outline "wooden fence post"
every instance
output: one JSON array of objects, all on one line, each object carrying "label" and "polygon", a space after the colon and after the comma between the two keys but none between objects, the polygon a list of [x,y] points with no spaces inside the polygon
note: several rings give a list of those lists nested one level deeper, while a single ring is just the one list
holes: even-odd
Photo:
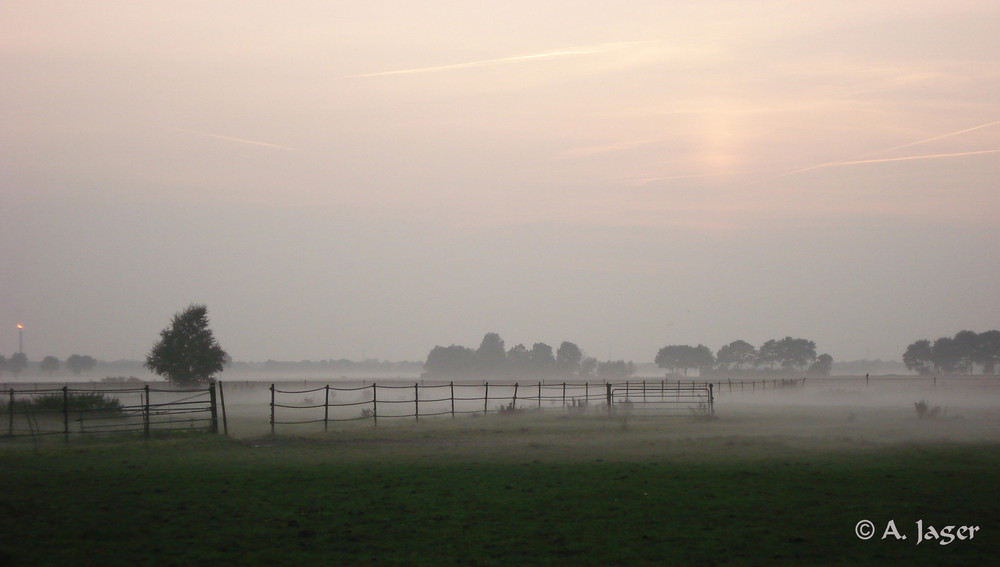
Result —
[{"label": "wooden fence post", "polygon": [[453,381],[449,383],[450,389],[451,413],[452,418],[455,419],[455,402],[454,385]]},{"label": "wooden fence post", "polygon": [[223,387],[221,380],[217,381],[218,389],[219,399],[222,411],[223,431],[224,436],[228,436],[228,429],[227,416],[224,398],[224,394]]},{"label": "wooden fence post", "polygon": [[144,387],[144,413],[143,411],[144,419],[144,436],[149,439],[150,433],[150,389],[148,383]]},{"label": "wooden fence post", "polygon": [[415,383],[414,387],[415,393],[415,420],[419,422],[419,383]]},{"label": "wooden fence post", "polygon": [[485,382],[484,406],[484,414],[485,416],[488,412],[489,388],[489,381]]},{"label": "wooden fence post", "polygon": [[210,411],[211,415],[210,432],[217,434],[219,430],[218,423],[218,409],[217,404],[216,383],[214,380],[209,383]]},{"label": "wooden fence post", "polygon": [[65,440],[68,444],[69,438],[69,410],[68,387],[64,385],[63,389],[63,402],[64,424],[64,434]]},{"label": "wooden fence post", "polygon": [[606,400],[609,413],[611,412],[612,406],[612,386],[609,382],[606,385]]},{"label": "wooden fence post", "polygon": [[378,417],[377,410],[377,386],[375,382],[373,382],[372,387],[373,390],[372,395],[372,400],[373,406],[372,410],[373,420],[373,426],[377,428],[377,421]]},{"label": "wooden fence post", "polygon": [[566,382],[562,382],[562,403],[564,409],[566,406]]},{"label": "wooden fence post", "polygon": [[542,389],[542,384],[540,380],[538,383],[538,389],[537,398],[538,408],[541,409],[542,407],[542,393],[541,395]]},{"label": "wooden fence post", "polygon": [[9,428],[8,435],[13,436],[14,419],[15,399],[15,392],[12,387],[9,391],[9,403],[8,407],[9,413]]},{"label": "wooden fence post", "polygon": [[518,384],[519,383],[515,382],[512,403],[512,409],[516,409],[517,396],[518,388]]},{"label": "wooden fence post", "polygon": [[270,386],[270,420],[271,434],[274,435],[275,433],[275,385],[273,382]]},{"label": "wooden fence post", "polygon": [[328,431],[329,409],[329,401],[330,387],[328,383],[325,387],[324,415],[324,431],[326,432]]}]

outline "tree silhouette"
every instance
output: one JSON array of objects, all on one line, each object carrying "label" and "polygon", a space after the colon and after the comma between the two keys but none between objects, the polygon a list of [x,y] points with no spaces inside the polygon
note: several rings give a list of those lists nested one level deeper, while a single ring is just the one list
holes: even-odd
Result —
[{"label": "tree silhouette", "polygon": [[16,378],[22,371],[26,369],[28,365],[28,361],[26,356],[23,352],[19,352],[12,355],[6,362],[5,366],[8,371],[12,373]]},{"label": "tree silhouette", "polygon": [[583,353],[577,345],[571,342],[563,341],[556,352],[556,364],[560,375],[567,376],[577,374],[580,370]]},{"label": "tree silhouette", "polygon": [[90,371],[96,365],[96,361],[92,356],[74,354],[66,359],[66,367],[70,369],[75,375],[80,375],[81,373]]},{"label": "tree silhouette", "polygon": [[222,371],[228,358],[227,354],[218,344],[208,326],[207,307],[203,305],[192,305],[183,311],[174,315],[170,325],[161,331],[160,339],[147,356],[144,366],[151,371],[163,376],[169,381],[176,384],[185,385],[210,382],[214,375]]},{"label": "tree silhouette", "polygon": [[44,372],[51,376],[54,372],[58,370],[60,366],[60,362],[59,359],[53,356],[45,356],[39,365],[39,369]]}]

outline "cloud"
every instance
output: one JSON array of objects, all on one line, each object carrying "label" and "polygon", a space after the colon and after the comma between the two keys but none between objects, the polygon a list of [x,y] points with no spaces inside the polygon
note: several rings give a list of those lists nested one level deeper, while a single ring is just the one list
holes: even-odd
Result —
[{"label": "cloud", "polygon": [[498,58],[442,65],[403,69],[369,73],[350,75],[345,78],[368,78],[453,71],[481,67],[533,61],[538,60],[600,54],[619,50],[629,47],[649,43],[657,43],[646,41],[605,43],[590,46],[563,50],[549,51],[533,54]]},{"label": "cloud", "polygon": [[259,146],[290,151],[296,151],[295,148],[271,143],[215,134],[193,130],[166,126],[164,126],[165,129],[193,134],[201,136],[239,143]]}]

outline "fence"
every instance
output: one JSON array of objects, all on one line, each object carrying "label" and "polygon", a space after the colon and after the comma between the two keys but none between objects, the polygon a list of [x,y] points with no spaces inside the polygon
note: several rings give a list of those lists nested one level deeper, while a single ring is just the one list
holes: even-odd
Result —
[{"label": "fence", "polygon": [[270,385],[270,423],[272,434],[278,425],[293,425],[322,423],[327,431],[331,422],[370,420],[376,427],[380,419],[412,418],[416,420],[436,416],[456,416],[466,414],[508,413],[530,409],[543,410],[560,408],[572,412],[580,412],[592,407],[632,411],[643,414],[669,415],[714,414],[713,385],[697,382],[671,383],[664,380],[651,382],[598,383],[538,383],[534,384],[504,383],[457,384],[453,382],[436,384],[388,385],[371,384],[358,387],[336,387],[328,385],[304,389],[280,389],[274,384]]},{"label": "fence", "polygon": [[[217,401],[216,383],[212,383],[207,388],[189,389],[167,389],[153,388],[148,385],[137,388],[82,389],[65,386],[58,388],[23,390],[11,388],[5,392],[7,400],[0,402],[0,416],[8,437],[64,435],[68,441],[70,434],[89,434],[142,431],[147,438],[152,431],[175,430],[206,430],[215,434],[219,431],[218,412],[220,404],[225,417],[225,407]],[[221,398],[222,392],[220,383],[218,391]]]}]

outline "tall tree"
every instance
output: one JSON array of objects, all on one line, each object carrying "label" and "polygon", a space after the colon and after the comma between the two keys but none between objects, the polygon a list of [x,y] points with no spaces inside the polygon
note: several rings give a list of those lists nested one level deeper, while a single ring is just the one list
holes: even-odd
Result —
[{"label": "tall tree", "polygon": [[12,355],[6,362],[6,369],[16,377],[28,367],[28,360],[26,356],[23,352],[19,352]]},{"label": "tall tree", "polygon": [[70,369],[75,375],[79,375],[82,373],[88,372],[95,367],[97,361],[92,356],[74,354],[66,359],[66,367]]},{"label": "tall tree", "polygon": [[571,342],[563,341],[556,352],[556,364],[560,375],[569,376],[579,373],[581,362],[583,358],[583,353],[577,345]]},{"label": "tall tree", "polygon": [[185,310],[174,315],[170,325],[161,331],[160,339],[147,356],[145,365],[150,371],[163,376],[172,383],[185,385],[210,382],[214,375],[222,371],[228,358],[227,354],[217,342],[209,327],[206,305],[191,305]]},{"label": "tall tree", "polygon": [[1000,330],[991,330],[979,334],[979,349],[977,362],[983,365],[983,374],[994,374],[1000,361]]},{"label": "tall tree", "polygon": [[822,354],[817,357],[815,362],[809,367],[808,372],[810,375],[821,376],[829,376],[831,372],[833,360],[832,356],[828,354]]},{"label": "tall tree", "polygon": [[529,355],[531,371],[538,376],[543,376],[552,374],[555,368],[556,361],[554,356],[552,347],[547,343],[534,343]]},{"label": "tall tree", "polygon": [[922,375],[926,375],[931,373],[934,367],[932,346],[929,340],[923,339],[915,342],[909,345],[903,355],[903,362],[908,370],[915,371]]},{"label": "tall tree", "polygon": [[742,370],[744,365],[752,365],[757,357],[757,351],[755,347],[746,341],[741,340],[737,340],[720,348],[716,355],[716,359],[718,364],[727,368],[734,365],[737,370]]},{"label": "tall tree", "polygon": [[49,355],[43,358],[39,365],[39,369],[44,372],[50,375],[54,374],[60,367],[60,360],[54,356]]},{"label": "tall tree", "polygon": [[430,352],[424,366],[426,375],[437,377],[467,377],[473,374],[476,368],[476,351],[466,347],[457,345],[452,345],[447,347],[435,346]]},{"label": "tall tree", "polygon": [[497,333],[491,332],[484,335],[476,354],[477,370],[484,375],[497,375],[504,372],[506,364],[506,354],[504,341]]}]

